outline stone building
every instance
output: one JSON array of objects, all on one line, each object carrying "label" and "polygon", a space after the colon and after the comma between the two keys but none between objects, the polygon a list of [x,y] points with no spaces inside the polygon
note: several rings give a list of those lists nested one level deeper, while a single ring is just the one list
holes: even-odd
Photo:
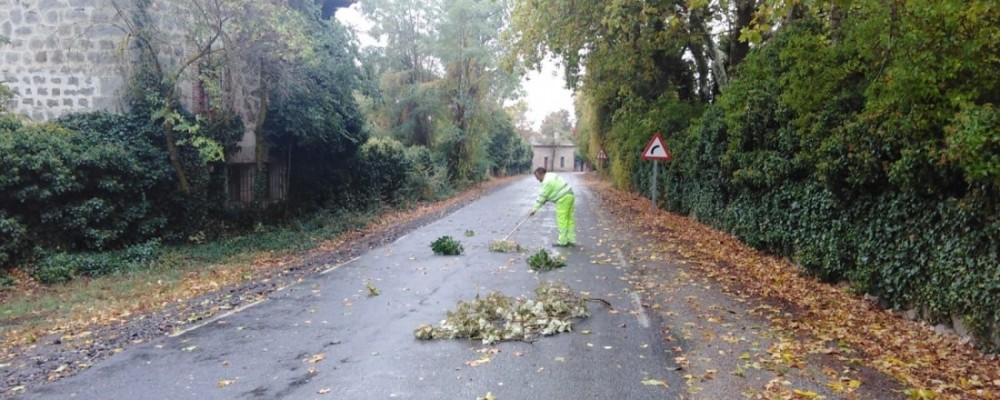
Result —
[{"label": "stone building", "polygon": [[584,171],[584,166],[576,162],[575,154],[576,146],[572,143],[543,144],[539,143],[533,143],[532,146],[534,153],[532,165],[532,169],[539,167],[543,167],[550,171]]},{"label": "stone building", "polygon": [[9,44],[0,46],[0,58],[3,62],[0,75],[7,86],[17,92],[9,109],[37,120],[48,120],[69,112],[99,110],[119,111],[121,107],[120,96],[124,82],[116,53],[120,47],[124,32],[116,26],[117,15],[109,0],[0,0],[0,34],[9,39]]},{"label": "stone building", "polygon": [[[101,110],[120,113],[124,107],[123,96],[130,62],[134,55],[129,53],[126,32],[114,0],[0,0],[0,35],[8,39],[9,43],[0,45],[0,80],[17,93],[7,109],[39,121],[51,120],[67,113]],[[227,188],[231,204],[249,203],[252,199],[256,157],[256,135],[249,126],[239,144],[239,151],[228,156]],[[169,37],[163,38],[160,49],[165,60],[181,60],[190,49],[184,44],[181,23],[171,19],[171,2],[152,0],[151,8],[158,32],[166,32]],[[286,191],[287,167],[280,159],[269,159],[268,200],[283,200]],[[180,100],[191,112],[200,113],[200,88],[190,80],[180,84]],[[314,0],[320,2],[324,18],[329,18],[340,8],[349,6],[356,0]],[[311,0],[287,0],[290,7],[301,8]],[[117,4],[131,4],[131,0],[118,0]]]}]

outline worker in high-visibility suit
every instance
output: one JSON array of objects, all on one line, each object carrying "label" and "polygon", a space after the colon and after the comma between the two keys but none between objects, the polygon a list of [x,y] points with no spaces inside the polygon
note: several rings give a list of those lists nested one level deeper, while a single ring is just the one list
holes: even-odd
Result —
[{"label": "worker in high-visibility suit", "polygon": [[556,212],[556,219],[559,233],[558,240],[555,246],[572,246],[576,245],[574,210],[575,196],[569,184],[562,178],[554,173],[547,173],[545,168],[539,167],[534,172],[534,176],[541,182],[542,186],[534,207],[529,216],[533,216],[546,202],[555,202]]}]

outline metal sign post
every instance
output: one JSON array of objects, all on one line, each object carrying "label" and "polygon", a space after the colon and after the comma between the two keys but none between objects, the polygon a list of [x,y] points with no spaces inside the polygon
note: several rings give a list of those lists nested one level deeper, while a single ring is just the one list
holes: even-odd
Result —
[{"label": "metal sign post", "polygon": [[656,202],[658,190],[657,186],[658,182],[658,170],[659,160],[653,160],[653,177],[652,184],[651,207],[651,211],[656,211],[657,207],[657,200]]},{"label": "metal sign post", "polygon": [[670,160],[671,156],[660,133],[655,133],[654,136],[647,145],[641,158],[653,161],[653,175],[651,193],[651,209],[655,212],[657,208],[657,198],[658,168],[659,160]]}]

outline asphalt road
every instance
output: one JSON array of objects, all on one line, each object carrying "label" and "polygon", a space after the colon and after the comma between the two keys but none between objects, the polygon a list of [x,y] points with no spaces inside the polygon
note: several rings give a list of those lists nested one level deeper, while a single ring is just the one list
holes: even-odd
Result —
[{"label": "asphalt road", "polygon": [[[597,202],[573,174],[565,174],[577,194],[576,214],[579,248],[554,249],[568,257],[567,268],[538,274],[527,268],[527,254],[489,252],[489,243],[504,236],[529,212],[540,184],[528,176],[392,243],[277,292],[265,300],[172,337],[165,337],[124,351],[76,375],[36,389],[20,397],[30,399],[475,399],[490,392],[498,399],[659,399],[680,397],[684,384],[675,369],[674,355],[664,343],[657,316],[646,314],[625,278],[631,266],[604,238]],[[611,302],[613,311],[598,303],[588,303],[592,316],[576,322],[573,332],[542,338],[532,343],[508,342],[490,346],[467,340],[416,341],[412,331],[423,323],[437,324],[457,302],[498,290],[508,295],[532,297],[539,280],[561,280],[579,292]],[[550,249],[557,235],[553,209],[549,204],[510,238],[525,247]],[[428,244],[446,234],[463,242],[466,253],[460,256],[434,256]],[[663,380],[667,386],[642,384],[645,379]],[[369,296],[366,282],[378,289],[379,296]],[[474,366],[468,363],[490,355],[490,361]]]}]

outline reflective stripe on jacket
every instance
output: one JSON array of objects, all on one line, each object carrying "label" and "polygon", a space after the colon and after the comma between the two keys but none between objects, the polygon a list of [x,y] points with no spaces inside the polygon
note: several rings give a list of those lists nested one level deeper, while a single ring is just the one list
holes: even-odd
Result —
[{"label": "reflective stripe on jacket", "polygon": [[555,173],[546,173],[541,183],[542,184],[541,191],[538,196],[534,209],[535,212],[542,207],[546,202],[556,202],[566,195],[572,194],[572,190],[567,182]]}]

